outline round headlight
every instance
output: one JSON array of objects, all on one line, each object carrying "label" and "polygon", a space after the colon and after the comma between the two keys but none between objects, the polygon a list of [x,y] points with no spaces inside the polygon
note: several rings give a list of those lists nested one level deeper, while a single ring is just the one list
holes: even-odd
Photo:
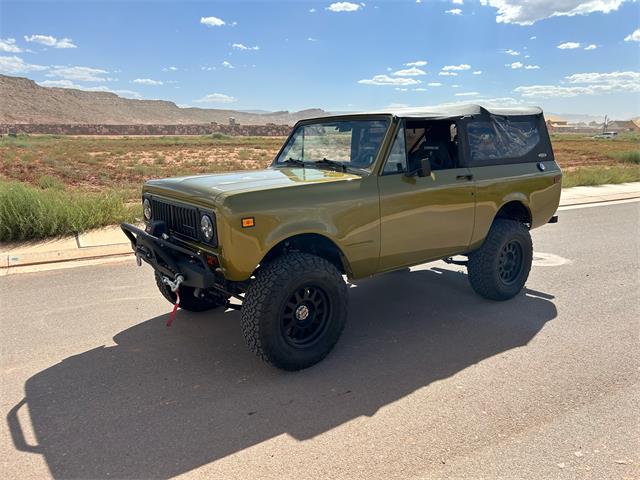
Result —
[{"label": "round headlight", "polygon": [[201,223],[200,228],[204,238],[207,241],[211,241],[213,237],[214,230],[213,229],[213,224],[211,218],[207,215],[203,215],[201,218]]},{"label": "round headlight", "polygon": [[143,202],[143,209],[144,217],[147,221],[151,220],[152,216],[152,212],[151,205],[149,199],[145,198]]}]

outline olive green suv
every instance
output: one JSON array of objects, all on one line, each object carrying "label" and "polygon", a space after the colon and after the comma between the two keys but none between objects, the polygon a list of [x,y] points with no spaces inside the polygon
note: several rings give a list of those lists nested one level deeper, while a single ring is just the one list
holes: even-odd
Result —
[{"label": "olive green suv", "polygon": [[[123,224],[139,262],[144,261],[153,266],[159,291],[169,301],[193,312],[225,307],[240,309],[242,331],[252,352],[283,370],[299,370],[322,360],[335,345],[346,323],[348,298],[347,280],[355,280],[435,260],[467,265],[470,285],[479,295],[492,300],[506,300],[518,294],[527,280],[532,260],[531,229],[556,221],[561,188],[561,171],[555,160],[541,109],[489,109],[470,105],[431,111],[402,111],[332,116],[298,122],[268,169],[147,181],[142,191],[146,229]],[[451,259],[458,254],[467,259]]]}]

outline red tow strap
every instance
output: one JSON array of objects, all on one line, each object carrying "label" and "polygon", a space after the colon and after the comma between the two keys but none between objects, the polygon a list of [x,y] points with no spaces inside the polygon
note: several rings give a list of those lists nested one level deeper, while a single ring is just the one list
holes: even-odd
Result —
[{"label": "red tow strap", "polygon": [[179,291],[175,291],[176,297],[176,301],[174,305],[173,309],[166,324],[167,327],[171,327],[176,315],[177,311],[179,307],[180,300]]}]

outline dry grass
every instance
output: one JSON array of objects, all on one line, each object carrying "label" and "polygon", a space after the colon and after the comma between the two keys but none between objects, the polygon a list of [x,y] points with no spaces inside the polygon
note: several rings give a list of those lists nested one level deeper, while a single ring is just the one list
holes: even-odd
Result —
[{"label": "dry grass", "polygon": [[20,181],[39,186],[62,185],[69,191],[102,192],[115,188],[124,192],[132,199],[138,199],[141,184],[148,179],[183,175],[262,168],[269,164],[283,141],[282,137],[227,137],[218,135],[214,137],[126,137],[116,138],[53,136],[30,136],[6,137],[0,138],[0,177]]},{"label": "dry grass", "polygon": [[[155,137],[109,137],[25,136],[0,138],[0,177],[23,182],[42,188],[88,193],[117,191],[128,199],[137,201],[142,183],[147,179],[194,174],[263,168],[271,162],[283,141],[282,137],[231,137],[217,135],[213,136]],[[598,181],[597,170],[590,168],[582,172],[585,167],[615,168],[616,174],[602,175],[603,182],[618,178],[640,178],[640,169],[637,160],[640,149],[640,136],[623,135],[613,140],[594,139],[580,135],[562,134],[552,138],[557,161],[571,181],[564,184],[572,184],[582,178],[588,178],[588,185]]]},{"label": "dry grass", "polygon": [[[193,174],[263,168],[270,164],[284,138],[264,137],[230,137],[216,135],[197,137],[111,137],[26,136],[0,138],[0,240],[35,238],[68,234],[136,217],[140,209],[139,204],[129,205],[128,201],[139,202],[141,184],[148,179]],[[640,136],[622,135],[614,140],[598,140],[575,135],[556,135],[552,138],[557,160],[565,173],[563,186],[590,185],[640,180],[639,149]]]}]

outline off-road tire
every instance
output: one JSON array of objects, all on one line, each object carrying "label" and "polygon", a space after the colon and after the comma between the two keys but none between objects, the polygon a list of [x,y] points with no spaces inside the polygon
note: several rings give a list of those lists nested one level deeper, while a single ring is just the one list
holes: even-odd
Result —
[{"label": "off-road tire", "polygon": [[[227,299],[217,296],[207,295],[203,298],[196,298],[194,295],[194,287],[181,286],[179,290],[180,296],[180,308],[187,311],[196,312],[208,311],[226,304]],[[158,288],[163,297],[173,304],[177,301],[175,293],[171,291],[170,287],[162,282],[162,275],[155,271],[155,279]]]},{"label": "off-road tire", "polygon": [[[304,253],[292,253],[277,258],[260,268],[246,293],[241,312],[241,327],[248,346],[258,357],[279,368],[291,371],[300,370],[311,366],[324,359],[337,342],[346,324],[348,296],[347,287],[340,273],[334,265],[321,257]],[[291,346],[287,328],[286,311],[291,318],[292,300],[299,291],[309,292],[308,287],[320,291],[328,304],[323,328],[311,346]]]},{"label": "off-road tire", "polygon": [[[504,219],[496,219],[481,247],[468,255],[468,277],[473,290],[479,295],[488,299],[501,301],[513,298],[521,291],[529,275],[533,254],[532,240],[528,228],[519,221]],[[521,257],[519,263],[519,269],[511,274],[506,281],[503,277],[506,258],[510,251],[520,252]]]}]

